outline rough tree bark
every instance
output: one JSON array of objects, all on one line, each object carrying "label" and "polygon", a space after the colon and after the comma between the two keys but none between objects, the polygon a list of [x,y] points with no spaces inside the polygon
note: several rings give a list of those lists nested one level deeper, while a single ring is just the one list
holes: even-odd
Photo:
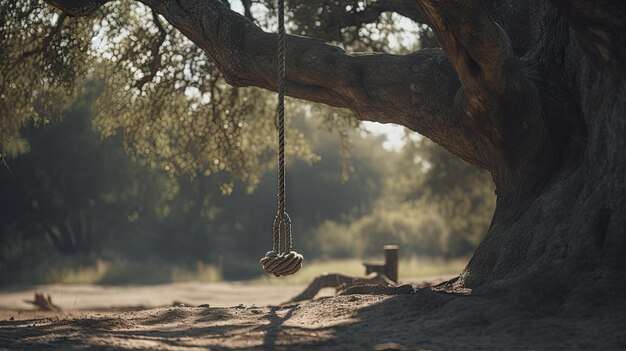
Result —
[{"label": "rough tree bark", "polygon": [[[414,3],[439,40],[443,49],[425,49],[406,56],[382,54],[353,54],[311,38],[290,36],[287,41],[288,95],[352,110],[359,119],[401,124],[435,141],[459,157],[491,172],[497,189],[497,206],[489,231],[462,274],[448,285],[449,289],[473,288],[475,292],[516,291],[523,289],[541,289],[540,294],[551,293],[550,287],[587,296],[589,291],[613,291],[614,284],[622,284],[626,258],[626,85],[626,6],[617,0],[584,1],[580,0],[524,1],[501,0],[463,1],[420,0]],[[230,10],[219,0],[141,0],[204,50],[224,74],[231,85],[275,89],[275,35],[261,30],[245,17]],[[47,0],[70,15],[89,15],[107,0]]]}]

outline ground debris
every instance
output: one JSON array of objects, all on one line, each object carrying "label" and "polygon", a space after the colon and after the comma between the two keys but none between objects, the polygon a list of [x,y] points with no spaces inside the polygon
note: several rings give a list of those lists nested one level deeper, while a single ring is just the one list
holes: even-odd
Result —
[{"label": "ground debris", "polygon": [[43,293],[39,293],[35,292],[34,300],[24,300],[24,302],[29,303],[35,305],[39,309],[43,311],[47,311],[58,312],[62,311],[61,307],[56,305],[53,303],[50,294],[46,298]]}]

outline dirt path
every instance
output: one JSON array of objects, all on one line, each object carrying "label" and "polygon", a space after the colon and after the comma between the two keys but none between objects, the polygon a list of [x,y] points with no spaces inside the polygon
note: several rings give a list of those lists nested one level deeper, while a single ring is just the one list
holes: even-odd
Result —
[{"label": "dirt path", "polygon": [[626,349],[626,335],[623,327],[626,323],[626,304],[579,307],[587,313],[572,315],[575,306],[531,312],[515,302],[468,296],[464,297],[433,292],[428,289],[419,289],[414,294],[390,296],[376,295],[346,295],[320,299],[305,303],[280,306],[190,307],[165,307],[129,312],[68,312],[46,315],[42,313],[35,319],[7,320],[6,310],[0,322],[0,350],[260,350],[474,350],[551,350]]},{"label": "dirt path", "polygon": [[[305,285],[255,285],[243,283],[181,283],[170,284],[135,286],[112,286],[55,284],[38,286],[12,291],[0,291],[0,310],[22,309],[33,307],[22,300],[32,300],[35,292],[41,292],[51,295],[54,303],[62,307],[64,311],[77,312],[88,310],[119,309],[138,306],[146,308],[168,306],[172,305],[174,301],[192,305],[209,304],[214,307],[222,307],[235,306],[241,304],[263,306],[283,303],[299,293],[304,289]],[[326,296],[333,293],[332,289],[322,292]]]}]

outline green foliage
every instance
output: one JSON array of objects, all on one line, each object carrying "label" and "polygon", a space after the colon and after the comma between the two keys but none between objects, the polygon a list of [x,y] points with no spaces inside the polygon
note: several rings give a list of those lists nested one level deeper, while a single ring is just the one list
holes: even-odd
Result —
[{"label": "green foliage", "polygon": [[[275,211],[275,172],[264,173],[255,192],[251,194],[246,187],[234,186],[229,196],[223,196],[223,186],[230,178],[222,172],[193,178],[150,167],[133,159],[125,152],[120,135],[102,140],[92,127],[91,108],[99,93],[99,87],[91,85],[84,96],[71,105],[62,123],[52,123],[45,128],[27,127],[21,131],[31,146],[31,152],[8,160],[14,173],[0,167],[0,183],[8,185],[0,194],[0,281],[37,281],[62,280],[65,274],[105,262],[108,268],[98,273],[102,282],[122,282],[135,274],[150,282],[169,280],[196,270],[198,261],[217,266],[225,278],[240,278],[258,274],[258,256],[270,246],[271,224]],[[306,117],[295,122],[294,132],[304,139],[306,134],[320,154],[315,156],[316,171],[312,172],[310,163],[290,157],[288,203],[298,235],[296,241],[312,258],[319,255],[319,250],[309,244],[305,233],[323,219],[342,220],[367,213],[379,193],[384,170],[379,159],[389,158],[386,151],[369,152],[381,139],[360,137],[357,131],[352,132],[355,148],[348,161],[337,153],[343,143],[340,136],[321,131],[312,118]],[[330,114],[324,125],[342,123],[339,115]],[[341,170],[348,163],[353,171],[349,179],[342,179]],[[164,268],[140,272],[147,266]],[[176,273],[169,273],[172,267],[180,267]]]},{"label": "green foliage", "polygon": [[91,37],[90,25],[80,22],[72,21],[65,16],[50,11],[50,7],[38,0],[16,1],[0,0],[0,151],[13,156],[28,150],[28,146],[20,136],[18,131],[26,124],[44,125],[59,118],[63,104],[58,102],[77,93],[77,88],[82,82],[86,70],[85,61]]},{"label": "green foliage", "polygon": [[101,141],[91,129],[88,117],[90,103],[96,91],[81,101],[66,115],[67,121],[60,125],[56,123],[42,129],[30,127],[21,131],[32,146],[31,152],[9,161],[14,173],[1,169],[0,178],[5,186],[0,196],[0,245],[3,249],[0,255],[0,275],[8,278],[28,267],[37,266],[32,262],[65,263],[63,257],[72,257],[80,264],[92,262],[101,243],[111,241],[125,241],[135,228],[127,226],[140,214],[148,219],[161,218],[168,212],[169,203],[177,192],[178,184],[164,174],[152,172],[129,159],[120,146],[120,140]]},{"label": "green foliage", "polygon": [[[80,280],[81,267],[96,267],[103,261],[107,269],[94,273],[101,282],[161,282],[202,276],[206,279],[241,279],[258,275],[258,257],[271,246],[271,223],[275,212],[276,181],[274,170],[262,173],[254,193],[236,184],[224,197],[223,185],[231,178],[222,172],[193,178],[179,175],[135,161],[125,153],[120,135],[102,140],[91,126],[90,109],[100,90],[92,84],[65,114],[63,123],[53,123],[45,128],[29,127],[21,131],[32,147],[29,153],[8,160],[14,173],[0,168],[0,183],[7,184],[0,197],[0,282]],[[469,254],[486,231],[493,206],[492,185],[484,173],[451,157],[443,150],[425,141],[408,143],[401,153],[386,151],[381,146],[384,140],[354,128],[340,113],[327,109],[302,105],[292,108],[305,116],[293,122],[293,130],[316,151],[314,166],[291,155],[288,165],[288,207],[294,223],[295,243],[310,261],[319,258],[346,258],[379,256],[382,244],[400,243],[404,256],[456,257]],[[198,263],[217,267],[218,272],[198,267]],[[349,154],[340,155],[341,146],[351,148]]]},{"label": "green foliage", "polygon": [[[275,98],[273,94],[257,89],[239,89],[231,87],[224,82],[221,74],[198,47],[156,16],[149,16],[143,6],[130,3],[111,5],[125,8],[108,9],[101,22],[97,24],[103,53],[98,53],[99,70],[95,73],[104,79],[105,90],[97,102],[94,124],[104,137],[122,133],[126,147],[132,156],[147,163],[153,168],[162,169],[174,176],[183,173],[208,175],[224,171],[235,179],[246,181],[251,188],[258,183],[260,175],[268,168],[268,155],[273,154],[277,134],[274,125]],[[289,152],[305,159],[313,157],[304,140],[292,131],[290,135]],[[225,193],[232,191],[232,179],[222,186]]]},{"label": "green foliage", "polygon": [[[143,5],[133,2],[110,2],[90,18],[71,18],[53,11],[40,0],[0,1],[0,154],[8,154],[13,174],[0,167],[0,182],[6,185],[0,193],[0,282],[37,282],[88,279],[75,272],[91,266],[101,282],[158,282],[204,276],[208,279],[253,277],[258,274],[258,257],[270,247],[271,225],[275,211],[275,152],[277,136],[274,123],[275,95],[260,89],[230,87],[202,51]],[[381,245],[390,242],[401,244],[405,255],[462,256],[471,252],[486,231],[493,208],[493,188],[484,173],[456,159],[425,139],[409,142],[400,154],[382,149],[382,139],[366,135],[349,112],[288,99],[288,207],[294,223],[295,243],[310,259],[378,256]],[[289,31],[331,40],[351,50],[372,50],[402,53],[434,43],[428,29],[411,24],[396,26],[408,20],[392,13],[352,26],[333,25],[333,14],[359,11],[371,1],[342,3],[319,0],[290,4]],[[254,2],[256,14],[271,11],[272,1]],[[273,15],[256,19],[263,27],[273,27]]]},{"label": "green foliage", "polygon": [[434,257],[442,256],[446,253],[447,237],[447,226],[436,212],[404,206],[406,208],[395,208],[387,210],[378,209],[347,224],[340,224],[334,221],[325,221],[315,230],[313,234],[316,245],[321,253],[327,257],[337,258],[368,257],[379,255],[382,247],[386,244],[393,243],[401,246],[405,255],[420,255]]},{"label": "green foliage", "polygon": [[[223,173],[222,192],[231,193],[235,181],[244,181],[248,190],[252,190],[258,183],[262,174],[272,166],[276,135],[274,124],[275,95],[258,89],[237,89],[226,84],[221,74],[198,47],[145,6],[135,2],[110,2],[95,14],[86,18],[72,18],[56,12],[42,1],[32,0],[17,2],[0,0],[0,70],[0,154],[16,155],[28,151],[29,146],[19,134],[20,128],[29,124],[42,125],[61,119],[64,99],[77,95],[88,79],[102,82],[102,91],[95,104],[94,125],[104,138],[120,134],[126,150],[135,159],[155,169],[163,169],[173,177],[184,173],[193,176]],[[420,45],[415,39],[426,30],[397,15],[385,14],[371,21],[348,27],[340,25],[330,14],[349,14],[359,12],[372,2],[352,2],[347,4],[324,0],[288,5],[290,22],[287,27],[292,31],[337,42],[353,50],[380,50],[400,53],[409,51]],[[299,132],[289,127],[287,151],[291,155],[311,163],[317,158]],[[273,1],[260,1],[253,4],[257,22],[267,28],[274,26]],[[356,124],[346,112],[329,112],[324,111],[340,134]],[[342,153],[348,152],[347,138],[343,137]],[[349,174],[349,165],[344,163],[343,178]],[[290,105],[288,115],[294,114]]]},{"label": "green foliage", "polygon": [[[31,123],[37,126],[61,119],[65,99],[77,95],[88,79],[102,82],[102,90],[94,106],[94,125],[104,138],[120,135],[126,150],[134,158],[155,169],[162,169],[174,177],[183,173],[191,175],[208,175],[221,172],[230,176],[223,179],[222,192],[232,192],[233,180],[243,180],[250,190],[257,184],[262,173],[268,169],[275,148],[276,132],[274,125],[275,98],[273,94],[257,89],[237,89],[226,85],[221,74],[198,47],[140,3],[112,2],[90,18],[72,18],[53,12],[49,6],[40,1],[11,2],[2,0],[0,12],[0,63],[0,153],[15,155],[28,151],[28,145],[18,132],[21,128]],[[288,154],[311,162],[316,158],[298,132],[289,129]]]},{"label": "green foliage", "polygon": [[395,194],[400,201],[422,201],[430,206],[435,207],[440,216],[445,219],[450,232],[450,237],[457,239],[447,245],[450,254],[455,255],[470,251],[479,244],[490,225],[490,221],[495,207],[495,190],[494,185],[488,173],[457,158],[441,147],[424,138],[408,142],[403,151],[403,161],[401,168],[415,166],[422,169],[421,176],[418,180],[406,173],[401,173],[400,180],[387,184],[393,189],[389,192]]},{"label": "green foliage", "polygon": [[[307,1],[287,1],[286,7],[288,20],[287,29],[292,33],[325,40],[336,44],[348,50],[358,52],[369,51],[405,54],[415,50],[420,47],[437,46],[434,36],[427,26],[418,25],[410,19],[395,12],[386,12],[378,13],[376,0],[350,0],[346,1],[326,0],[309,0]],[[254,11],[269,15],[256,17],[257,22],[270,31],[275,28],[274,20],[272,16],[275,12],[275,2],[268,0],[255,1]]]},{"label": "green foliage", "polygon": [[385,165],[386,170],[380,195],[372,205],[372,210],[360,216],[352,216],[348,222],[326,221],[313,231],[314,243],[326,257],[343,258],[358,256],[365,257],[377,254],[383,245],[389,243],[401,244],[406,253],[435,257],[439,256],[454,257],[469,255],[478,245],[488,230],[495,205],[494,186],[487,173],[456,158],[442,148],[424,138],[414,139],[408,138],[401,154]]}]

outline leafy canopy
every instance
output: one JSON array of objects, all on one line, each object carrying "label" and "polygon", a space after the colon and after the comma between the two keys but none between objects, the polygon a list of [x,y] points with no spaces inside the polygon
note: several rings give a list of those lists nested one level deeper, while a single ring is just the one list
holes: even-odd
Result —
[{"label": "leafy canopy", "polygon": [[[274,126],[274,96],[269,92],[251,88],[237,89],[226,85],[220,73],[201,50],[148,8],[137,2],[110,2],[89,18],[73,18],[57,12],[40,0],[11,1],[0,0],[0,145],[0,153],[15,155],[28,151],[28,145],[18,132],[27,124],[43,125],[60,118],[63,104],[57,103],[78,95],[88,81],[95,80],[104,87],[95,105],[94,125],[104,138],[121,133],[125,148],[134,157],[173,175],[183,173],[207,175],[222,172],[247,182],[250,188],[257,184],[261,173],[273,164],[276,133]],[[432,43],[432,35],[426,28],[395,12],[380,12],[376,1],[313,1],[288,3],[288,31],[327,40],[356,51],[373,50],[406,53],[425,43]],[[245,0],[230,3],[267,31],[275,28],[274,3],[268,0]],[[288,154],[311,162],[316,159],[301,134],[291,128],[288,135]],[[343,120],[350,115],[327,108],[318,109],[325,122],[342,135],[358,123]]]},{"label": "leafy canopy", "polygon": [[[137,3],[113,2],[89,18],[73,18],[52,11],[50,7],[37,0],[15,2],[2,0],[1,12],[0,47],[1,74],[0,83],[0,152],[15,155],[27,151],[28,145],[18,132],[27,124],[43,125],[60,118],[63,105],[57,102],[79,94],[88,81],[94,80],[102,84],[102,91],[95,105],[94,126],[105,138],[120,133],[127,151],[134,157],[174,175],[183,172],[208,175],[224,171],[254,187],[261,173],[273,162],[276,136],[274,124],[274,99],[272,94],[258,89],[236,89],[226,85],[220,73],[200,49],[148,9]],[[316,159],[300,133],[290,130],[288,154],[312,161]]]}]

